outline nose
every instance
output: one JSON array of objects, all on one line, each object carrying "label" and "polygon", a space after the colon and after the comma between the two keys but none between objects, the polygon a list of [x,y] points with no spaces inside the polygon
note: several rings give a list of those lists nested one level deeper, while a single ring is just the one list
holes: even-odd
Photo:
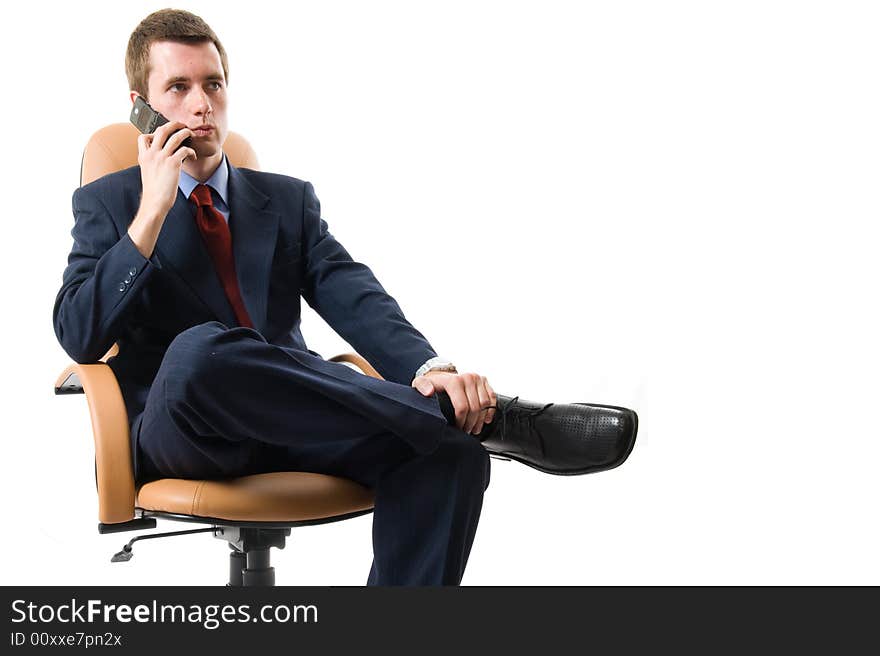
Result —
[{"label": "nose", "polygon": [[202,88],[195,86],[194,87],[189,99],[190,109],[194,115],[203,116],[207,115],[211,110],[211,104],[208,96]]}]

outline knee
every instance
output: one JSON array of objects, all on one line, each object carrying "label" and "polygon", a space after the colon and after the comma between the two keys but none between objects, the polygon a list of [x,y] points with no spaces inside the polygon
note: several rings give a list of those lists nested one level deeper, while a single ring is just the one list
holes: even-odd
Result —
[{"label": "knee", "polygon": [[230,334],[238,329],[231,329],[216,320],[193,326],[179,333],[171,342],[163,358],[164,376],[187,389],[196,386],[205,385],[218,378],[221,372],[217,369],[230,364],[225,350],[230,342]]},{"label": "knee", "polygon": [[213,321],[193,326],[179,333],[171,342],[164,356],[164,360],[175,365],[179,368],[196,369],[205,363],[210,357],[216,344],[220,339],[224,331],[229,330],[224,324]]},{"label": "knee", "polygon": [[243,327],[228,327],[224,324],[217,321],[210,321],[193,326],[183,331],[176,336],[169,345],[167,352],[179,357],[201,356],[205,354],[213,354],[221,350],[225,350],[250,341],[266,342],[265,338],[254,329]]},{"label": "knee", "polygon": [[168,353],[181,351],[188,353],[201,348],[209,344],[225,332],[229,330],[226,325],[216,321],[212,321],[195,325],[181,332],[173,339],[168,348]]}]

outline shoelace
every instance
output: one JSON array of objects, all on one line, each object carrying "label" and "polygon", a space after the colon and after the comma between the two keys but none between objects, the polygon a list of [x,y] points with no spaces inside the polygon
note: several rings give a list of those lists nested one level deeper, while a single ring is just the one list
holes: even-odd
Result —
[{"label": "shoelace", "polygon": [[[495,408],[497,413],[501,414],[501,424],[494,430],[501,430],[501,440],[505,440],[508,417],[513,412],[512,419],[518,421],[526,420],[529,432],[536,436],[541,450],[541,456],[546,457],[543,435],[537,430],[534,419],[554,404],[549,402],[539,409],[529,410],[523,407],[517,405],[518,396],[511,399],[506,405],[502,403],[502,407],[494,406],[487,406],[487,408]],[[493,422],[498,420],[497,414]]]}]

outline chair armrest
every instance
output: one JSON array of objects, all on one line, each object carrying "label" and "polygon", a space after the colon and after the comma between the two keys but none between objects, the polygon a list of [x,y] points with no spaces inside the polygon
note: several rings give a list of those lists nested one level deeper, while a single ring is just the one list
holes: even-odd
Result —
[{"label": "chair armrest", "polygon": [[372,367],[368,361],[357,353],[346,353],[332,357],[327,361],[346,363],[351,363],[361,370],[364,374],[381,380],[383,379],[376,369]]},{"label": "chair armrest", "polygon": [[68,365],[55,382],[55,394],[85,393],[91,417],[95,448],[96,476],[99,510],[99,521],[106,524],[129,521],[134,517],[135,501],[135,489],[131,455],[128,416],[118,383],[112,370],[105,364],[75,364]]}]

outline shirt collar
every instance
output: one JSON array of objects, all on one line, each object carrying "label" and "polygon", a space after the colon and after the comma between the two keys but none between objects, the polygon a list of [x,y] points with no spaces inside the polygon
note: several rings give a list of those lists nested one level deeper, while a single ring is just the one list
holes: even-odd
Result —
[{"label": "shirt collar", "polygon": [[[225,152],[220,164],[214,172],[205,183],[207,186],[211,187],[225,204],[228,208],[228,186],[229,174]],[[188,199],[195,188],[200,182],[181,169],[179,181],[179,189],[183,192],[184,196]]]}]

